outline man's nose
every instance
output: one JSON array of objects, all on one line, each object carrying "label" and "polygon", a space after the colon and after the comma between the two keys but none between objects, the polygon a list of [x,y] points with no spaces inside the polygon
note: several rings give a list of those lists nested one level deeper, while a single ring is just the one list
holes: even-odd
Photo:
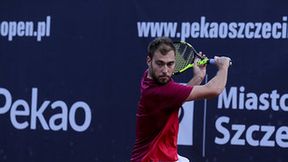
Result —
[{"label": "man's nose", "polygon": [[168,73],[168,67],[169,66],[165,65],[164,64],[162,72],[166,74]]}]

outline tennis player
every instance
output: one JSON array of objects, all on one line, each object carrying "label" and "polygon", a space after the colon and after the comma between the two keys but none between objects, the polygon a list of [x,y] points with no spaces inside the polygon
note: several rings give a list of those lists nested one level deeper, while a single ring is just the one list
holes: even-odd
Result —
[{"label": "tennis player", "polygon": [[[175,48],[170,38],[162,37],[155,39],[149,43],[147,61],[148,68],[144,73],[141,83],[141,94],[136,115],[136,141],[132,151],[131,162],[185,162],[190,161],[186,158],[182,157],[177,154],[177,140],[179,124],[178,121],[178,111],[181,105],[186,101],[202,99],[215,97],[223,91],[226,84],[230,58],[226,57],[215,57],[215,63],[218,68],[218,72],[209,82],[204,85],[200,85],[206,74],[206,66],[195,66],[193,69],[193,77],[186,86],[175,82],[171,79],[175,66]],[[196,58],[195,61],[199,61]]]}]

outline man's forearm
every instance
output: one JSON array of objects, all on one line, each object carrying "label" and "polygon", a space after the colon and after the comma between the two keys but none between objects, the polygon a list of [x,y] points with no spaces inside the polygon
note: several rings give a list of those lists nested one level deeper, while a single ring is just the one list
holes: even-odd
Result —
[{"label": "man's forearm", "polygon": [[204,78],[200,76],[194,76],[187,84],[192,86],[196,85],[200,85],[202,82]]},{"label": "man's forearm", "polygon": [[223,91],[226,85],[227,81],[228,70],[227,68],[223,68],[223,69],[218,70],[217,74],[204,86],[206,86],[210,88],[214,91],[219,94]]}]

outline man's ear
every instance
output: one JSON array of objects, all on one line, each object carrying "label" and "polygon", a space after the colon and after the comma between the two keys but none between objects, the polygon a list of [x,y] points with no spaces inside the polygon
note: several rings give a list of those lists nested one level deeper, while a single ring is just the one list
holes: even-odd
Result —
[{"label": "man's ear", "polygon": [[150,65],[152,60],[150,56],[147,56],[146,62],[149,67]]}]

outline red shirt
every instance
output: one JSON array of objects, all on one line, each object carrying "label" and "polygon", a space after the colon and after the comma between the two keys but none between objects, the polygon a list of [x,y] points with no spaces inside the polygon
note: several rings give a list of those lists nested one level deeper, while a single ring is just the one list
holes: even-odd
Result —
[{"label": "red shirt", "polygon": [[132,153],[131,162],[154,162],[163,161],[170,162],[178,160],[177,153],[177,138],[179,125],[178,120],[178,111],[180,107],[189,95],[192,89],[191,86],[182,85],[177,83],[172,80],[164,85],[159,84],[151,79],[147,78],[147,71],[146,71],[141,81],[141,97],[138,106],[136,117],[136,141]]}]

